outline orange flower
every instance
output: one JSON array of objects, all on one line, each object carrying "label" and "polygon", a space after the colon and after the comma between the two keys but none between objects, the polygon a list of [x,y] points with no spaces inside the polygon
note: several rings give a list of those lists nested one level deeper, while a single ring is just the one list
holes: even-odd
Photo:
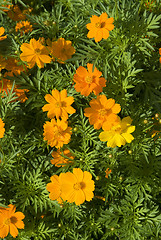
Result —
[{"label": "orange flower", "polygon": [[75,50],[73,46],[72,45],[71,47],[72,43],[71,41],[67,41],[63,38],[59,38],[57,41],[51,42],[48,41],[49,45],[48,48],[50,52],[50,56],[51,55],[53,60],[55,60],[55,58],[56,58],[58,62],[63,63],[67,60],[71,58],[71,57],[75,52]]},{"label": "orange flower", "polygon": [[37,62],[37,66],[40,68],[42,68],[44,67],[44,63],[49,63],[51,62],[51,58],[48,55],[49,52],[48,52],[47,48],[40,43],[39,40],[37,42],[34,38],[32,39],[31,39],[29,44],[27,43],[23,43],[20,48],[23,53],[20,54],[20,57],[22,61],[26,61],[28,64],[29,68],[32,68]]},{"label": "orange flower", "polygon": [[70,140],[72,132],[70,126],[69,128],[67,122],[58,119],[57,122],[55,119],[51,119],[51,122],[49,122],[47,121],[44,125],[44,131],[43,136],[44,134],[44,140],[47,140],[49,145],[52,147],[61,148],[64,144],[68,144]]},{"label": "orange flower", "polygon": [[[4,79],[2,80],[4,81],[0,81],[0,90],[3,94],[5,90],[6,94],[11,91],[13,85],[11,81],[12,80]],[[30,91],[26,89],[19,89],[17,85],[14,85],[13,93],[14,91],[16,94],[17,97],[18,95],[18,100],[22,102],[24,102],[28,99],[27,98],[25,94],[25,92],[26,92]],[[0,97],[4,97],[5,96],[4,94]]]},{"label": "orange flower", "polygon": [[3,36],[2,35],[4,34],[5,30],[3,27],[0,27],[0,41],[1,41],[7,38],[7,35]]},{"label": "orange flower", "polygon": [[21,37],[24,33],[32,32],[30,31],[34,30],[32,28],[32,26],[29,21],[22,21],[17,23],[15,28],[16,32],[19,30],[20,30]]},{"label": "orange flower", "polygon": [[45,100],[50,104],[43,105],[45,106],[41,109],[44,111],[48,111],[48,115],[47,113],[48,118],[53,118],[56,116],[57,120],[60,116],[63,120],[64,118],[64,121],[68,119],[68,113],[71,114],[75,113],[76,110],[72,107],[71,108],[71,104],[74,102],[74,98],[70,96],[71,97],[67,97],[67,90],[65,89],[60,92],[56,89],[54,90],[52,90],[52,95],[49,94],[45,95]]},{"label": "orange flower", "polygon": [[110,171],[108,167],[105,172],[106,174],[105,178],[108,178],[108,176],[112,171],[111,169]]},{"label": "orange flower", "polygon": [[51,182],[52,183],[48,183],[46,189],[50,192],[49,197],[52,200],[57,200],[61,205],[62,201],[62,198],[61,193],[62,195],[61,184],[61,176],[65,173],[61,173],[60,176],[54,175],[50,178]]},{"label": "orange flower", "polygon": [[135,131],[135,126],[131,126],[132,119],[129,116],[124,118],[122,119],[123,120],[119,119],[119,123],[111,128],[111,130],[107,131],[105,131],[101,132],[99,136],[101,141],[107,141],[107,147],[111,147],[113,148],[117,146],[120,147],[123,145],[124,145],[127,143],[131,143],[131,141],[135,138],[130,134]]},{"label": "orange flower", "polygon": [[68,149],[66,149],[63,151],[63,155],[67,156],[68,158],[67,158],[66,158],[61,155],[61,151],[59,150],[56,151],[58,152],[54,152],[54,150],[51,154],[54,159],[51,160],[51,162],[53,165],[54,163],[56,167],[61,167],[61,166],[63,167],[67,164],[73,162],[68,159],[69,158],[72,159],[74,159],[74,155],[73,157],[71,153]]},{"label": "orange flower", "polygon": [[76,90],[76,91],[81,93],[82,95],[87,96],[93,91],[95,95],[98,95],[101,91],[102,93],[102,88],[106,86],[105,81],[106,81],[102,76],[100,79],[100,77],[102,74],[102,72],[98,71],[96,67],[95,67],[93,72],[93,64],[89,64],[89,63],[87,64],[88,72],[84,67],[80,66],[76,71],[76,74],[74,74],[74,78],[73,79],[75,83],[76,83],[74,87]]},{"label": "orange flower", "polygon": [[1,209],[0,214],[0,238],[5,238],[8,234],[9,232],[14,238],[18,235],[18,231],[17,228],[22,229],[24,229],[24,224],[22,220],[23,219],[25,218],[24,214],[21,212],[15,212],[16,208],[14,205],[10,204],[7,206],[10,208],[5,208]]},{"label": "orange flower", "polygon": [[0,71],[3,69],[5,69],[7,64],[6,63],[6,59],[2,56],[0,54]]},{"label": "orange flower", "polygon": [[21,11],[18,5],[14,5],[12,6],[10,11],[8,11],[8,17],[14,21],[26,20],[24,19],[26,19],[26,15],[25,15],[27,12],[27,10]]},{"label": "orange flower", "polygon": [[5,125],[0,117],[0,138],[3,138],[5,130],[4,125]]},{"label": "orange flower", "polygon": [[6,69],[9,71],[5,73],[4,76],[4,77],[9,76],[14,76],[14,74],[16,75],[20,75],[22,71],[23,72],[26,71],[26,66],[22,65],[22,63],[20,63],[17,59],[13,57],[9,57],[8,59],[7,57],[6,64],[5,70]]},{"label": "orange flower", "polygon": [[104,129],[108,130],[114,125],[118,122],[118,118],[116,114],[120,112],[121,109],[120,104],[115,104],[115,100],[111,98],[109,99],[107,99],[105,95],[101,95],[97,96],[97,99],[92,99],[90,102],[90,108],[86,108],[85,111],[84,115],[89,118],[89,120],[90,124],[94,125],[95,130],[96,129],[100,129],[101,127]]},{"label": "orange flower", "polygon": [[[159,48],[159,54],[161,55],[161,48]],[[161,57],[160,56],[159,60],[161,64]]]},{"label": "orange flower", "polygon": [[73,173],[69,172],[66,173],[61,176],[61,188],[63,200],[66,200],[71,203],[74,202],[75,202],[76,205],[78,205],[82,204],[85,200],[90,202],[94,195],[93,192],[95,187],[94,184],[94,180],[93,182],[91,173],[87,172],[88,171],[83,172],[80,168],[74,168],[73,171]]},{"label": "orange flower", "polygon": [[98,42],[102,40],[103,39],[101,38],[106,39],[109,37],[109,31],[113,30],[114,28],[113,21],[114,21],[113,17],[109,18],[106,17],[108,17],[107,13],[102,13],[101,16],[97,17],[99,16],[94,15],[90,18],[91,22],[92,23],[88,23],[86,26],[89,31],[87,35],[88,38],[94,38],[96,43],[97,42]]}]

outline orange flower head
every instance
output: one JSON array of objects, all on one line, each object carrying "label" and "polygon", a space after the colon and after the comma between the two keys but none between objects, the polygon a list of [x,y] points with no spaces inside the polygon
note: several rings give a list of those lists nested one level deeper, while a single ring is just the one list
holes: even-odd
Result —
[{"label": "orange flower head", "polygon": [[54,90],[52,90],[52,95],[49,94],[45,95],[45,99],[49,104],[44,105],[42,109],[44,111],[48,111],[47,115],[49,119],[50,118],[54,118],[56,115],[56,117],[58,120],[60,116],[64,121],[68,119],[68,113],[71,114],[75,113],[77,111],[70,105],[74,102],[74,98],[71,96],[67,97],[67,90],[65,89],[60,92],[56,89]]},{"label": "orange flower head", "polygon": [[114,28],[113,21],[114,21],[113,17],[109,18],[108,17],[107,13],[102,13],[101,16],[97,17],[99,16],[94,15],[90,18],[91,22],[92,23],[88,23],[86,26],[89,31],[87,35],[88,38],[94,38],[96,43],[102,40],[103,39],[107,39],[109,36],[109,31],[113,30]]},{"label": "orange flower head", "polygon": [[[13,85],[11,81],[12,80],[4,79],[1,81],[0,82],[0,91],[2,92],[2,96],[0,97],[4,97],[4,92],[5,90],[6,94],[11,91]],[[27,89],[19,89],[17,85],[14,85],[13,93],[14,91],[16,94],[17,97],[18,95],[18,100],[21,102],[25,102],[27,99],[25,92],[29,92],[28,91]]]},{"label": "orange flower head", "polygon": [[131,126],[132,119],[129,116],[124,118],[121,120],[119,117],[119,123],[111,128],[112,129],[108,131],[104,131],[100,133],[99,137],[101,141],[107,141],[107,147],[111,147],[113,148],[117,146],[120,147],[123,145],[124,145],[127,143],[131,143],[131,141],[135,138],[130,134],[135,131],[135,126]]},{"label": "orange flower head", "polygon": [[25,218],[24,214],[21,212],[15,212],[16,208],[14,205],[11,204],[7,206],[10,208],[4,208],[4,209],[0,211],[0,238],[5,238],[8,234],[9,233],[12,235],[15,239],[18,234],[18,228],[20,229],[24,229],[24,224],[22,220],[23,219]]},{"label": "orange flower head", "polygon": [[95,188],[94,181],[93,182],[91,173],[87,172],[88,171],[83,172],[80,168],[74,168],[73,171],[73,173],[69,172],[66,173],[61,176],[61,184],[62,196],[63,200],[67,200],[70,203],[75,202],[76,205],[80,205],[80,204],[84,203],[85,199],[87,201],[91,201],[94,196],[93,192]]},{"label": "orange flower head", "polygon": [[5,30],[3,27],[0,27],[0,41],[1,41],[7,38],[7,35],[3,36],[2,35],[4,34]]},{"label": "orange flower head", "polygon": [[12,5],[11,9],[12,10],[8,11],[8,17],[14,21],[18,21],[25,20],[26,19],[26,15],[25,15],[27,12],[27,10],[23,10],[22,12],[18,5]]},{"label": "orange flower head", "polygon": [[60,148],[65,144],[68,144],[70,140],[72,132],[70,126],[69,128],[67,122],[57,119],[57,122],[55,119],[51,119],[51,122],[49,122],[47,121],[44,125],[44,131],[43,136],[44,134],[44,140],[46,140],[49,146],[50,145],[51,147],[55,147],[54,146],[59,149]]},{"label": "orange flower head", "polygon": [[105,95],[100,95],[96,97],[98,98],[96,99],[92,99],[90,102],[90,108],[85,108],[85,112],[84,115],[89,118],[89,120],[90,124],[94,125],[95,130],[96,129],[100,129],[101,127],[104,129],[109,130],[113,125],[117,124],[118,120],[118,116],[116,114],[120,112],[121,109],[120,104],[116,104],[114,99],[110,98],[111,99],[107,99]]},{"label": "orange flower head", "polygon": [[23,53],[20,54],[20,57],[22,61],[26,61],[29,67],[29,68],[33,68],[36,63],[39,68],[43,68],[44,67],[44,63],[50,63],[51,61],[51,59],[48,54],[50,54],[49,53],[46,47],[42,45],[39,41],[40,40],[36,41],[34,38],[30,40],[30,43],[23,43],[20,48]]},{"label": "orange flower head", "polygon": [[32,31],[32,29],[33,31],[32,26],[29,21],[22,21],[17,23],[15,28],[16,32],[19,31],[20,31],[21,36],[26,33],[28,33]]},{"label": "orange flower head", "polygon": [[98,71],[96,67],[95,67],[93,72],[93,64],[89,64],[88,62],[87,67],[88,70],[81,66],[76,70],[76,74],[74,74],[74,78],[73,79],[75,83],[76,83],[74,87],[76,90],[76,91],[81,93],[82,95],[87,96],[93,91],[95,95],[98,95],[101,91],[102,93],[102,88],[106,86],[105,81],[106,81],[102,76],[101,78],[102,72]]},{"label": "orange flower head", "polygon": [[7,57],[6,64],[5,70],[6,69],[9,71],[5,73],[4,76],[4,77],[9,76],[14,76],[15,73],[16,76],[22,74],[20,73],[26,71],[26,67],[22,65],[22,63],[17,60],[17,59],[13,57],[9,57],[8,59]]},{"label": "orange flower head", "polygon": [[54,175],[50,178],[51,182],[52,183],[48,183],[46,189],[50,192],[49,197],[52,200],[57,200],[60,204],[64,201],[62,201],[62,195],[61,197],[62,192],[61,187],[61,176],[65,173],[61,173],[60,176]]},{"label": "orange flower head", "polygon": [[61,167],[61,166],[63,167],[67,165],[65,164],[68,164],[72,162],[73,161],[71,161],[68,159],[69,158],[72,159],[74,159],[74,157],[68,149],[66,149],[63,151],[63,155],[67,156],[68,158],[62,157],[61,152],[58,148],[57,152],[53,151],[51,154],[54,159],[51,160],[51,163],[55,165],[57,167]]},{"label": "orange flower head", "polygon": [[5,130],[4,125],[5,125],[0,117],[0,138],[3,138]]},{"label": "orange flower head", "polygon": [[105,178],[108,178],[109,174],[113,171],[111,169],[110,171],[108,167],[105,172],[106,174]]},{"label": "orange flower head", "polygon": [[63,38],[59,38],[58,40],[53,42],[49,44],[48,48],[50,52],[50,56],[51,55],[53,60],[58,59],[56,60],[60,63],[64,63],[67,60],[71,58],[71,57],[75,52],[75,50],[73,46],[72,45],[71,47],[72,43],[71,41],[67,41]]}]

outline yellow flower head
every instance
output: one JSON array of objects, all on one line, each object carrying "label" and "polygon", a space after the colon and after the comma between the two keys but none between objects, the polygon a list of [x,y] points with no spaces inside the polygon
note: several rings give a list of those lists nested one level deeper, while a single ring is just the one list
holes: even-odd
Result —
[{"label": "yellow flower head", "polygon": [[39,68],[43,68],[44,67],[44,63],[50,63],[51,61],[51,59],[48,54],[50,54],[49,53],[46,47],[42,45],[39,41],[40,40],[36,41],[34,38],[30,40],[30,43],[23,43],[20,48],[23,53],[20,54],[20,57],[22,61],[26,61],[29,67],[30,68],[34,67],[34,66],[36,63]]},{"label": "yellow flower head", "polygon": [[87,66],[87,69],[81,66],[76,70],[76,74],[74,74],[74,78],[73,79],[75,83],[76,83],[74,87],[76,90],[76,91],[81,93],[82,95],[87,96],[93,91],[95,95],[98,95],[101,91],[102,93],[102,88],[106,86],[105,82],[107,81],[102,77],[101,78],[102,72],[98,71],[96,67],[95,67],[93,72],[93,64],[89,64],[88,62]]},{"label": "yellow flower head", "polygon": [[69,119],[68,118],[68,113],[71,114],[75,113],[76,110],[70,105],[74,102],[74,98],[70,96],[68,98],[67,95],[67,90],[65,89],[60,92],[56,89],[54,90],[52,90],[52,95],[49,94],[45,95],[45,100],[50,104],[43,105],[45,106],[41,109],[44,111],[48,111],[47,115],[49,119],[50,118],[54,118],[56,116],[57,120],[60,117],[65,120]]},{"label": "yellow flower head", "polygon": [[32,26],[29,21],[22,21],[17,23],[15,29],[17,31],[15,32],[20,31],[21,36],[25,33],[31,32],[33,30],[32,27]]},{"label": "yellow flower head", "polygon": [[2,35],[4,34],[5,30],[3,27],[0,27],[0,41],[1,41],[7,38],[7,35],[3,36]]},{"label": "yellow flower head", "polygon": [[114,21],[113,17],[109,18],[108,17],[107,13],[102,13],[101,16],[97,17],[99,16],[94,15],[90,18],[91,22],[92,23],[88,23],[86,26],[89,31],[87,35],[88,38],[94,38],[96,43],[102,40],[103,39],[107,39],[109,36],[109,31],[113,30],[114,28],[113,21]]},{"label": "yellow flower head", "polygon": [[58,62],[63,63],[67,60],[71,58],[71,57],[75,52],[75,50],[73,46],[72,45],[71,47],[72,43],[71,41],[67,41],[63,38],[59,38],[58,40],[53,42],[49,44],[48,48],[50,52],[50,56],[51,55],[53,60],[57,59]]},{"label": "yellow flower head", "polygon": [[0,138],[3,138],[5,130],[4,125],[5,125],[0,117]]},{"label": "yellow flower head", "polygon": [[51,147],[55,147],[54,146],[59,149],[60,148],[65,144],[68,144],[70,140],[72,132],[70,126],[69,128],[67,122],[57,119],[57,122],[55,119],[51,119],[51,122],[49,122],[47,121],[44,125],[44,131],[43,136],[44,134],[44,140],[46,140]]},{"label": "yellow flower head", "polygon": [[63,155],[67,156],[68,158],[67,158],[66,158],[61,155],[61,152],[58,148],[57,152],[53,151],[51,154],[53,158],[51,161],[51,163],[55,165],[57,167],[61,167],[61,166],[63,167],[67,164],[72,163],[70,162],[73,162],[68,159],[69,157],[70,159],[74,159],[74,157],[68,149],[66,149],[63,151]]},{"label": "yellow flower head", "polygon": [[16,208],[14,205],[11,204],[7,206],[10,208],[1,208],[0,211],[0,238],[5,238],[8,234],[9,232],[12,236],[12,237],[16,238],[17,234],[18,236],[18,232],[17,228],[22,229],[24,229],[24,224],[22,220],[23,219],[25,218],[24,214],[21,212],[15,212]]},{"label": "yellow flower head", "polygon": [[105,95],[100,95],[96,97],[98,98],[96,99],[92,99],[90,102],[90,108],[85,108],[85,112],[84,115],[89,118],[89,120],[90,124],[94,125],[94,128],[97,129],[104,128],[107,130],[109,130],[112,126],[118,122],[118,118],[116,114],[120,112],[121,109],[120,104],[116,104],[114,99],[110,98],[111,99],[107,99]]},{"label": "yellow flower head", "polygon": [[135,126],[131,126],[132,119],[128,116],[129,117],[126,117],[121,120],[119,118],[119,123],[111,128],[112,129],[108,131],[104,131],[100,133],[99,137],[101,141],[107,141],[107,147],[113,147],[111,148],[117,147],[115,146],[121,147],[121,146],[126,144],[126,142],[129,143],[135,138],[130,134],[135,131]]}]

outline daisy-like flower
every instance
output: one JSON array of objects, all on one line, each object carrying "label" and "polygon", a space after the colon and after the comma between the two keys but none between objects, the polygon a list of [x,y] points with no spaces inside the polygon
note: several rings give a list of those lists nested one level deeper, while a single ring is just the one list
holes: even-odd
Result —
[{"label": "daisy-like flower", "polygon": [[85,108],[85,112],[84,115],[89,118],[89,120],[90,124],[94,125],[95,130],[96,129],[100,129],[101,127],[104,129],[108,130],[114,125],[118,122],[118,117],[116,114],[120,112],[121,109],[120,104],[116,104],[114,99],[110,98],[111,99],[107,99],[105,95],[101,95],[97,96],[97,99],[92,99],[90,102],[90,108]]},{"label": "daisy-like flower", "polygon": [[88,38],[94,38],[96,43],[97,42],[98,42],[102,40],[103,39],[101,38],[106,39],[109,37],[109,31],[113,30],[114,29],[114,25],[113,24],[114,20],[113,17],[109,18],[108,17],[107,13],[102,13],[101,16],[97,17],[99,16],[94,15],[90,18],[91,22],[92,23],[88,23],[86,26],[89,31],[87,35]]},{"label": "daisy-like flower", "polygon": [[72,45],[72,42],[71,41],[67,41],[63,38],[59,38],[58,40],[53,42],[49,42],[49,44],[48,48],[50,52],[50,56],[51,55],[53,60],[57,59],[58,62],[63,63],[67,60],[71,58],[71,56],[75,53],[75,49]]},{"label": "daisy-like flower", "polygon": [[36,41],[34,38],[30,40],[30,43],[23,43],[20,48],[23,53],[20,54],[20,56],[21,60],[27,62],[29,68],[33,68],[36,63],[39,68],[43,68],[44,67],[44,63],[50,63],[51,61],[51,59],[48,54],[50,54],[49,53],[46,47],[42,45],[39,41],[40,40]]},{"label": "daisy-like flower", "polygon": [[87,201],[91,201],[94,196],[93,192],[95,188],[94,181],[93,182],[91,173],[87,172],[88,171],[83,172],[80,168],[74,168],[73,171],[73,173],[69,172],[67,172],[61,176],[61,186],[62,196],[63,200],[66,200],[71,203],[74,202],[75,202],[76,205],[78,205],[82,204],[85,200]]},{"label": "daisy-like flower", "polygon": [[72,162],[72,161],[68,159],[68,158],[73,159],[74,159],[74,157],[68,149],[66,149],[63,151],[63,155],[69,157],[67,158],[66,158],[61,155],[62,154],[60,150],[59,149],[55,152],[54,150],[51,154],[53,158],[54,159],[50,160],[52,164],[53,164],[57,167],[61,167],[61,166],[63,167],[67,164]]},{"label": "daisy-like flower", "polygon": [[[161,48],[159,48],[159,54],[161,55]],[[159,60],[161,64],[161,57],[160,56]]]},{"label": "daisy-like flower", "polygon": [[43,127],[44,127],[44,131],[43,136],[44,134],[44,140],[47,141],[48,145],[52,146],[50,147],[54,147],[54,146],[59,149],[60,148],[65,144],[68,144],[70,140],[72,132],[71,130],[72,128],[68,126],[67,122],[66,122],[62,120],[57,119],[57,122],[55,119],[51,119],[51,122],[46,122]]},{"label": "daisy-like flower", "polygon": [[22,229],[24,229],[24,224],[22,220],[23,219],[25,218],[24,214],[21,212],[15,212],[16,208],[14,205],[11,204],[7,206],[10,208],[1,208],[0,213],[0,238],[5,238],[8,234],[9,232],[12,236],[12,237],[16,238],[17,234],[18,236],[18,232],[17,228]]},{"label": "daisy-like flower", "polygon": [[15,32],[20,31],[21,36],[25,33],[31,32],[33,30],[32,27],[32,26],[29,21],[22,21],[17,23],[15,29],[17,31]]},{"label": "daisy-like flower", "polygon": [[3,138],[5,130],[4,125],[5,127],[5,125],[1,118],[0,119],[0,138]]},{"label": "daisy-like flower", "polygon": [[56,89],[54,90],[53,88],[52,93],[52,95],[49,94],[45,95],[45,99],[49,104],[44,105],[42,109],[44,111],[48,111],[47,115],[49,119],[50,118],[54,118],[56,116],[57,120],[60,116],[63,120],[67,120],[68,118],[68,113],[71,114],[75,113],[76,110],[72,107],[71,108],[71,104],[74,102],[74,98],[71,96],[67,97],[67,90],[65,89],[60,92]]},{"label": "daisy-like flower", "polygon": [[117,146],[120,147],[123,145],[124,145],[127,143],[131,143],[131,141],[135,138],[130,134],[135,131],[135,126],[131,126],[132,120],[129,116],[127,117],[126,117],[121,120],[119,118],[119,123],[111,128],[112,129],[108,131],[104,131],[100,133],[99,137],[101,141],[107,141],[107,147],[111,147],[113,148]]},{"label": "daisy-like flower", "polygon": [[1,41],[7,38],[7,35],[3,36],[2,35],[4,34],[5,30],[3,27],[0,27],[0,41]]},{"label": "daisy-like flower", "polygon": [[101,78],[102,72],[98,71],[96,67],[95,67],[93,72],[93,64],[89,64],[88,62],[87,67],[88,70],[81,66],[76,70],[76,74],[74,74],[74,78],[73,79],[75,83],[76,83],[74,87],[76,90],[76,91],[81,93],[82,95],[87,96],[93,91],[95,95],[98,95],[101,91],[102,93],[102,88],[106,86],[105,82],[107,81],[102,77]]}]

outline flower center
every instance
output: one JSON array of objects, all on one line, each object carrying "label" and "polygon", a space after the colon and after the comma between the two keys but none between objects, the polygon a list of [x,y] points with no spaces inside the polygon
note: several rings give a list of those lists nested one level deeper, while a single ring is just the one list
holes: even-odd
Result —
[{"label": "flower center", "polygon": [[90,84],[93,80],[93,78],[89,76],[86,76],[85,79],[86,83]]},{"label": "flower center", "polygon": [[83,182],[79,182],[79,183],[74,184],[73,188],[76,190],[84,189],[86,186],[87,185]]},{"label": "flower center", "polygon": [[35,52],[38,56],[41,52],[42,51],[38,48],[37,49],[36,47]]},{"label": "flower center", "polygon": [[117,135],[118,134],[121,134],[122,129],[120,128],[122,127],[116,127],[115,131]]},{"label": "flower center", "polygon": [[56,102],[55,105],[56,108],[61,108],[62,107],[62,103],[60,102]]},{"label": "flower center", "polygon": [[100,24],[99,22],[95,24],[95,27],[98,28],[104,28],[105,26],[105,22],[101,22]]},{"label": "flower center", "polygon": [[103,116],[107,114],[107,110],[105,109],[100,109],[99,111],[99,115]]},{"label": "flower center", "polygon": [[4,223],[6,225],[10,225],[11,221],[10,218],[7,218]]}]

